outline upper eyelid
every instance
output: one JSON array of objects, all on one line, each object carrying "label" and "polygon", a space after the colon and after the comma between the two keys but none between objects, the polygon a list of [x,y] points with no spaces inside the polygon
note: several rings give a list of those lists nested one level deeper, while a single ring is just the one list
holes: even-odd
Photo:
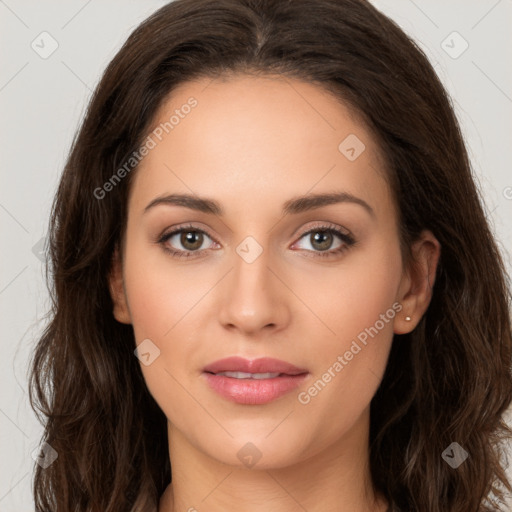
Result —
[{"label": "upper eyelid", "polygon": [[168,238],[174,235],[183,231],[195,231],[203,233],[210,237],[213,240],[218,243],[216,239],[207,229],[188,225],[180,226],[170,229],[169,231],[165,230],[158,238],[159,239]]},{"label": "upper eyelid", "polygon": [[294,232],[293,236],[299,235],[303,236],[312,232],[316,230],[322,231],[320,230],[327,231],[338,231],[344,234],[351,236],[351,232],[346,228],[327,221],[322,223],[320,220],[320,224],[306,228],[305,232],[301,229]]},{"label": "upper eyelid", "polygon": [[[338,231],[342,234],[353,238],[352,234],[349,230],[328,221],[323,222],[318,220],[319,224],[305,229],[305,231],[301,230],[301,229],[294,231],[293,236],[299,236],[299,239],[309,234],[314,230],[331,231],[337,232]],[[171,230],[163,233],[157,239],[165,241],[177,234],[188,229],[190,231],[196,231],[205,234],[216,243],[219,244],[218,240],[205,228],[191,225],[185,225],[181,226],[179,225]],[[192,251],[196,253],[201,251]]]}]

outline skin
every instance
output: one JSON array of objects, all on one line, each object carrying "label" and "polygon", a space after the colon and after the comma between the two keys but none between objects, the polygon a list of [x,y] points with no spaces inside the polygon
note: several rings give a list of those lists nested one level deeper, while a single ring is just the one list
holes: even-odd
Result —
[{"label": "skin", "polygon": [[[116,320],[133,325],[136,345],[149,338],[161,353],[149,366],[140,365],[149,389],[168,419],[169,452],[174,479],[160,500],[159,512],[240,510],[286,512],[299,510],[318,511],[383,512],[388,505],[374,493],[368,468],[369,404],[379,385],[386,366],[394,332],[402,334],[414,329],[429,305],[440,249],[437,239],[427,230],[411,247],[418,266],[406,268],[400,254],[396,208],[386,177],[382,155],[371,133],[348,108],[318,86],[282,77],[237,75],[214,80],[206,78],[183,84],[173,91],[155,118],[155,128],[193,95],[199,103],[142,161],[132,182],[126,231],[121,251],[116,253],[110,281]],[[266,356],[285,360],[311,372],[301,387],[265,405],[238,405],[214,393],[201,376],[204,365],[234,354],[250,359]],[[402,309],[305,405],[298,400],[298,394],[308,390],[350,347],[357,335],[377,322],[396,302]],[[344,190],[371,205],[373,215],[360,205],[345,201],[294,214],[282,215],[283,203],[298,196]],[[327,223],[352,234],[357,243],[323,259],[321,245],[304,232]],[[185,193],[218,201],[225,212],[222,216],[164,203],[144,211],[154,199],[173,193]],[[187,223],[209,234],[184,246],[179,234],[162,244],[157,241],[162,233]],[[365,143],[365,150],[352,162],[337,147],[351,133]],[[264,251],[249,264],[235,250],[246,237],[251,235]],[[250,469],[236,455],[250,441],[262,456]],[[177,259],[163,249],[196,250],[191,258]],[[328,252],[345,244],[334,233]]]}]

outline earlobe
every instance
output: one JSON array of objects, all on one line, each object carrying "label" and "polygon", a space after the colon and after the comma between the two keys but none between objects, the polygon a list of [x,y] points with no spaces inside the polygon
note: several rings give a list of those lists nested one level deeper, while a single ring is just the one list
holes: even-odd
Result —
[{"label": "earlobe", "polygon": [[122,270],[122,264],[119,250],[116,248],[113,255],[111,268],[109,275],[109,289],[113,304],[113,316],[118,322],[126,324],[131,324],[131,318],[128,307],[124,286],[124,282]]},{"label": "earlobe", "polygon": [[405,334],[414,330],[429,306],[432,296],[441,249],[440,243],[430,231],[425,229],[411,247],[413,261],[410,267],[404,275],[401,285],[398,300],[402,306],[401,314],[396,317],[394,324],[394,334]]}]

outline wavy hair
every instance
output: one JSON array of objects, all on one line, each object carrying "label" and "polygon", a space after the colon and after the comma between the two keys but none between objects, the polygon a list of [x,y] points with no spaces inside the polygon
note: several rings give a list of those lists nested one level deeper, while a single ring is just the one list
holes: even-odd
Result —
[{"label": "wavy hair", "polygon": [[[127,214],[127,199],[136,166],[101,200],[96,193],[141,145],[159,108],[176,86],[198,77],[221,77],[231,73],[277,74],[315,84],[331,92],[358,113],[375,136],[388,165],[386,171],[399,212],[400,241],[404,254],[423,229],[430,229],[443,247],[430,306],[413,333],[395,336],[384,378],[371,404],[370,466],[374,487],[388,499],[394,512],[484,512],[498,510],[498,502],[511,487],[506,476],[502,445],[512,434],[501,416],[512,401],[510,287],[504,263],[488,223],[482,199],[475,184],[465,144],[449,98],[426,56],[402,30],[365,0],[177,0],[159,9],[135,29],[107,67],[95,90],[70,151],[54,201],[50,220],[47,276],[52,302],[47,326],[38,342],[30,366],[30,400],[45,427],[43,440],[58,452],[58,459],[46,469],[36,466],[33,488],[37,512],[152,512],[171,477],[165,416],[147,390],[136,356],[133,327],[115,322],[108,282],[113,253],[123,236]],[[469,458],[455,470],[442,459],[442,452],[455,441],[469,453]]]}]

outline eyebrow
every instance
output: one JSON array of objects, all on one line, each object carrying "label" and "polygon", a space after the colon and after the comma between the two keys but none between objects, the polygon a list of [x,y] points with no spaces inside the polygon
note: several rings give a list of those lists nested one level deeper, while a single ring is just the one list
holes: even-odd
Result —
[{"label": "eyebrow", "polygon": [[[356,204],[362,207],[373,217],[375,217],[375,213],[372,207],[362,199],[346,192],[334,192],[332,193],[310,194],[293,198],[285,202],[283,206],[283,214],[297,214],[333,204],[344,203],[349,203]],[[171,205],[180,206],[206,213],[220,216],[224,216],[224,211],[221,206],[217,201],[210,199],[187,194],[172,194],[155,198],[144,208],[144,213],[153,208],[159,205]]]}]

